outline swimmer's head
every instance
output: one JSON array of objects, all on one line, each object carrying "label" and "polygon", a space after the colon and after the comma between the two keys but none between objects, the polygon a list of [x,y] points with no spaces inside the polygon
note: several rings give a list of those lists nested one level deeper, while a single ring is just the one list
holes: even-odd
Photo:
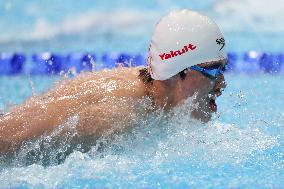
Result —
[{"label": "swimmer's head", "polygon": [[225,40],[216,23],[208,17],[197,12],[189,10],[181,10],[177,11],[174,11],[163,18],[160,21],[156,26],[151,42],[149,50],[148,65],[148,71],[152,79],[157,80],[166,80],[186,69],[192,66],[206,62],[212,62],[226,59]]}]

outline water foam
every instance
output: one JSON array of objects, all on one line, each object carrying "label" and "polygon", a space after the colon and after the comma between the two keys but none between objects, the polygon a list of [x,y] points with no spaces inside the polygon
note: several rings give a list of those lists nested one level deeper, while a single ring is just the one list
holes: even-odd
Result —
[{"label": "water foam", "polygon": [[[67,186],[71,187],[80,186],[87,183],[91,186],[117,188],[141,186],[142,187],[151,186],[155,187],[172,186],[186,184],[196,186],[198,177],[203,178],[204,174],[200,175],[199,169],[207,169],[213,171],[224,169],[224,166],[242,167],[248,162],[254,162],[258,166],[262,163],[256,154],[262,154],[267,150],[277,146],[278,142],[277,138],[264,133],[260,131],[249,127],[241,129],[235,125],[220,123],[217,119],[205,124],[190,118],[192,99],[188,99],[185,104],[170,113],[165,113],[162,109],[151,114],[144,115],[136,120],[136,125],[132,131],[118,135],[101,137],[98,144],[104,143],[104,149],[96,145],[87,153],[83,153],[76,150],[72,153],[60,164],[46,167],[36,164],[22,167],[18,165],[10,166],[3,169],[0,174],[0,180],[3,187],[10,186],[27,186],[36,188],[61,187]],[[77,118],[75,117],[66,122],[68,128],[73,128]],[[16,161],[22,161],[26,158],[22,157]],[[68,136],[72,136],[75,132],[70,132]],[[61,152],[62,148],[58,148],[56,152]],[[148,102],[144,102],[143,106],[147,106]],[[192,172],[199,176],[196,178]],[[57,135],[55,131],[52,135]],[[64,141],[65,145],[69,142]],[[172,176],[167,179],[170,174]]]}]

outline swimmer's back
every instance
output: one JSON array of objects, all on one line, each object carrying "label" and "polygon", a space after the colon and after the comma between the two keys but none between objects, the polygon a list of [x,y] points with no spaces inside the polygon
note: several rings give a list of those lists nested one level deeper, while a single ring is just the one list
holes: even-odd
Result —
[{"label": "swimmer's back", "polygon": [[109,103],[114,103],[115,101],[110,102],[108,99],[124,97],[136,99],[146,95],[145,87],[143,83],[138,77],[138,68],[118,68],[111,70],[105,70],[100,72],[90,73],[83,73],[72,79],[57,83],[55,87],[42,95],[30,98],[21,105],[16,107],[10,112],[0,118],[0,141],[13,144],[11,146],[18,146],[24,141],[35,138],[45,133],[50,133],[57,127],[65,122],[70,117],[76,114],[80,117],[78,124],[79,135],[83,137],[93,130],[99,129],[103,133],[103,127],[111,127],[106,125],[106,111],[113,116],[128,116],[130,109],[120,107],[115,105],[106,105]]}]

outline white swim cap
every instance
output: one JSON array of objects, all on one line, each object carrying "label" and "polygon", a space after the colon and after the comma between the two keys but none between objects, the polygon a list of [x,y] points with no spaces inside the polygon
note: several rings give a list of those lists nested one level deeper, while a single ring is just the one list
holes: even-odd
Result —
[{"label": "white swim cap", "polygon": [[174,11],[160,20],[155,29],[151,42],[149,50],[148,68],[152,78],[158,80],[165,80],[175,75],[181,71],[194,65],[206,62],[222,60],[227,57],[225,49],[225,40],[216,23],[206,16],[194,11],[188,10],[182,10],[178,11]]}]

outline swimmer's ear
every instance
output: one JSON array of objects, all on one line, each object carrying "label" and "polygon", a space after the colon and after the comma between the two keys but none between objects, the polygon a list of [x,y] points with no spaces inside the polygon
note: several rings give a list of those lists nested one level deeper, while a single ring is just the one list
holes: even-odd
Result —
[{"label": "swimmer's ear", "polygon": [[181,80],[185,80],[188,70],[187,68],[183,70],[184,71],[179,72],[179,77],[180,75]]},{"label": "swimmer's ear", "polygon": [[142,68],[144,69],[140,69],[139,72],[139,76],[142,80],[143,82],[147,84],[148,83],[149,83],[154,80],[151,76],[151,75],[148,70],[148,68]]}]

